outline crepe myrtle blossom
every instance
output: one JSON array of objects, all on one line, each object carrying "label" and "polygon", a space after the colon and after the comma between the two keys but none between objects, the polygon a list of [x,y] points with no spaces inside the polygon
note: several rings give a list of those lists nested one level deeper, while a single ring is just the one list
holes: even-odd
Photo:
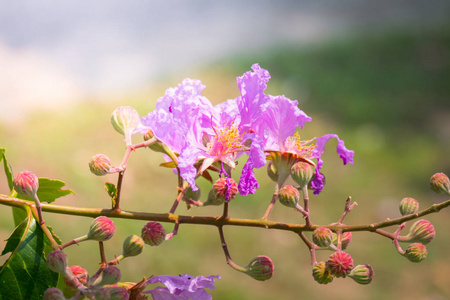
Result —
[{"label": "crepe myrtle blossom", "polygon": [[147,280],[147,284],[161,283],[165,285],[165,287],[158,287],[149,290],[143,291],[143,294],[151,294],[154,300],[186,300],[190,299],[203,300],[211,300],[212,296],[205,291],[205,288],[214,289],[214,279],[220,279],[220,275],[214,275],[205,277],[203,276],[194,277],[187,274],[183,274],[178,276],[165,275],[155,276]]}]

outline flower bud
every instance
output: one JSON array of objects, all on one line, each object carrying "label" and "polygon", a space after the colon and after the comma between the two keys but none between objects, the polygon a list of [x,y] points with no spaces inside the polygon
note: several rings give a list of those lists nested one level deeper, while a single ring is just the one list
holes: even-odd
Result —
[{"label": "flower bud", "polygon": [[[81,284],[86,285],[88,277],[88,273],[83,267],[75,265],[74,265],[70,267],[69,268],[73,275],[77,278]],[[66,276],[64,276],[64,281],[66,285],[70,290],[74,290],[74,291],[78,290],[76,282],[72,281],[71,279]]]},{"label": "flower bud", "polygon": [[245,268],[245,273],[255,279],[260,281],[264,281],[269,279],[273,276],[274,267],[273,263],[269,257],[265,256],[256,256]]},{"label": "flower bud", "polygon": [[102,176],[107,174],[111,168],[111,164],[110,160],[107,155],[101,154],[97,154],[90,158],[89,165],[90,171],[94,174],[98,176]]},{"label": "flower bud", "polygon": [[320,262],[313,265],[312,273],[314,280],[320,284],[327,284],[333,281],[333,277],[334,278],[326,267],[326,263],[324,262]]},{"label": "flower bud", "polygon": [[227,177],[224,177],[217,179],[213,186],[212,190],[214,191],[214,194],[218,200],[222,201],[222,202],[226,200],[228,201],[235,198],[238,192],[238,189],[237,184],[234,180],[234,179]]},{"label": "flower bud", "polygon": [[129,132],[129,133],[133,132],[140,122],[140,117],[137,111],[133,107],[127,106],[120,106],[114,110],[111,116],[111,122],[115,130],[125,136],[125,132]]},{"label": "flower bud", "polygon": [[426,244],[430,242],[434,239],[435,235],[435,230],[433,225],[429,221],[422,219],[417,221],[411,226],[411,227],[409,232],[407,236],[403,239],[400,241],[411,242],[419,242],[423,244]]},{"label": "flower bud", "polygon": [[105,268],[102,273],[102,277],[101,281],[99,285],[101,286],[106,285],[111,285],[115,284],[119,281],[121,277],[121,273],[119,269],[116,267],[112,265],[110,265]]},{"label": "flower bud", "polygon": [[160,223],[156,222],[149,222],[143,227],[141,236],[142,236],[143,241],[147,244],[151,246],[157,246],[159,245],[165,240],[166,232],[164,228]]},{"label": "flower bud", "polygon": [[190,186],[188,188],[184,190],[184,197],[188,199],[193,199],[191,200],[198,201],[200,199],[201,195],[201,191],[202,190],[198,189],[195,191],[194,192]]},{"label": "flower bud", "polygon": [[53,271],[61,274],[65,273],[68,264],[68,260],[66,255],[63,251],[59,250],[54,250],[48,254],[46,263],[49,269]]},{"label": "flower bud", "polygon": [[103,216],[98,216],[100,217],[95,218],[91,224],[88,234],[87,233],[87,238],[91,240],[101,241],[105,241],[108,240],[114,235],[115,231],[115,226],[112,220],[107,217]]},{"label": "flower bud", "polygon": [[406,249],[404,254],[403,254],[406,258],[412,262],[420,262],[425,259],[427,255],[427,251],[426,246],[421,243],[414,243],[409,245]]},{"label": "flower bud", "polygon": [[131,235],[126,238],[123,244],[123,251],[122,255],[125,257],[136,256],[140,254],[143,250],[144,244],[144,242],[141,237],[140,237],[136,235]]},{"label": "flower bud", "polygon": [[114,287],[110,289],[110,300],[128,300],[130,296],[125,288],[121,287]]},{"label": "flower bud", "polygon": [[203,206],[212,205],[220,205],[224,203],[224,198],[221,198],[221,199],[216,196],[213,189],[208,193],[208,196],[207,201],[203,203]]},{"label": "flower bud", "polygon": [[314,172],[313,167],[309,164],[305,162],[298,162],[293,165],[291,169],[291,176],[296,183],[298,183],[301,189],[308,185],[308,184],[311,180],[314,174]]},{"label": "flower bud", "polygon": [[[341,250],[345,250],[348,246],[352,239],[352,233],[350,232],[344,232],[342,233],[341,244]],[[337,234],[335,233],[333,233],[333,243],[336,247],[337,245]],[[343,223],[342,225],[344,225]]]},{"label": "flower bud", "polygon": [[407,197],[401,200],[399,208],[400,210],[401,215],[403,216],[416,213],[419,211],[419,205],[418,201],[413,198]]},{"label": "flower bud", "polygon": [[27,197],[34,199],[36,196],[39,186],[39,182],[38,178],[33,172],[29,171],[23,171],[19,173],[18,173],[13,180],[13,185],[14,189],[19,195]]},{"label": "flower bud", "polygon": [[108,288],[102,287],[100,288],[98,288],[94,293],[95,299],[98,300],[110,300],[110,292]]},{"label": "flower bud", "polygon": [[320,247],[328,247],[333,241],[333,233],[329,228],[325,227],[317,227],[313,232],[312,237],[314,244],[315,244]]},{"label": "flower bud", "polygon": [[329,258],[326,264],[326,266],[330,273],[336,277],[344,277],[350,273],[353,268],[353,260],[351,256],[347,253],[342,251],[335,251]]},{"label": "flower bud", "polygon": [[50,287],[44,292],[43,296],[43,300],[66,300],[62,291],[55,287]]},{"label": "flower bud", "polygon": [[288,207],[296,207],[298,202],[300,198],[300,194],[298,190],[294,187],[290,185],[284,185],[280,190],[278,194],[278,198],[280,203]]},{"label": "flower bud", "polygon": [[352,269],[350,273],[349,272],[348,277],[352,278],[354,281],[360,284],[370,284],[374,276],[374,272],[372,267],[367,264],[363,264],[365,265],[358,265]]},{"label": "flower bud", "polygon": [[271,179],[275,182],[278,182],[278,172],[274,166],[272,161],[269,161],[267,165],[267,173],[270,179]]},{"label": "flower bud", "polygon": [[430,182],[431,189],[437,193],[444,193],[448,195],[450,195],[450,181],[447,175],[443,173],[436,173],[431,177]]}]

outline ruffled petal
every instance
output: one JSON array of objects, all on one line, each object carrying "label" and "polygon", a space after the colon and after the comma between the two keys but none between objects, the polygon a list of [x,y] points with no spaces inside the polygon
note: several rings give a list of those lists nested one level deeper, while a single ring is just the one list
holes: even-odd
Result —
[{"label": "ruffled petal", "polygon": [[178,166],[180,170],[180,174],[182,178],[188,182],[194,192],[198,189],[195,184],[195,180],[197,171],[194,165],[197,160],[200,150],[193,147],[187,145],[182,151],[178,159]]},{"label": "ruffled petal", "polygon": [[238,187],[239,192],[242,196],[246,196],[249,194],[254,194],[259,186],[253,170],[253,163],[251,157],[247,160],[247,161],[243,168],[239,182]]}]

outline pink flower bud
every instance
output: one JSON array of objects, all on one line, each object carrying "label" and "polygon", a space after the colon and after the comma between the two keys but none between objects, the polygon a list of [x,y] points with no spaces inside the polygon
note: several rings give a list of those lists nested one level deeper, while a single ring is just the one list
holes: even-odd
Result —
[{"label": "pink flower bud", "polygon": [[352,278],[354,281],[360,284],[370,284],[374,276],[374,272],[372,267],[367,264],[363,264],[365,265],[358,265],[352,269],[350,273],[349,272],[348,277]]},{"label": "pink flower bud", "polygon": [[255,279],[260,281],[264,281],[270,279],[272,276],[274,271],[274,267],[273,263],[269,257],[265,256],[256,256],[245,268],[245,273]]},{"label": "pink flower bud", "polygon": [[111,164],[110,160],[107,155],[101,154],[97,154],[90,158],[89,165],[90,171],[94,174],[98,176],[102,176],[107,174],[111,168]]},{"label": "pink flower bud", "polygon": [[88,234],[87,233],[87,238],[91,240],[101,241],[105,241],[108,240],[114,235],[115,231],[115,226],[112,220],[107,217],[103,216],[98,216],[100,217],[95,218],[91,224]]},{"label": "pink flower bud", "polygon": [[141,237],[140,237],[136,235],[131,235],[126,238],[123,244],[123,251],[122,255],[125,257],[136,256],[140,254],[143,250],[144,244],[144,242]]},{"label": "pink flower bud", "polygon": [[291,169],[291,176],[296,183],[298,183],[301,189],[308,185],[312,178],[314,174],[314,172],[313,167],[309,164],[305,162],[298,162],[293,165]]},{"label": "pink flower bud", "polygon": [[140,122],[140,117],[137,111],[133,107],[127,106],[120,106],[114,110],[111,116],[111,122],[115,130],[125,136],[125,132],[133,132]]},{"label": "pink flower bud", "polygon": [[[348,246],[350,243],[352,239],[352,233],[350,232],[344,232],[342,233],[341,246],[341,250],[345,250]],[[337,245],[337,234],[335,233],[333,233],[333,243],[336,247]],[[342,225],[344,225],[343,223]]]},{"label": "pink flower bud", "polygon": [[110,291],[109,289],[105,287],[102,287],[95,290],[94,295],[96,300],[110,300]]},{"label": "pink flower bud", "polygon": [[419,242],[423,244],[426,244],[430,242],[434,239],[435,235],[435,230],[433,225],[429,221],[422,219],[417,221],[411,226],[411,227],[408,235],[403,239],[400,241],[413,242]]},{"label": "pink flower bud", "polygon": [[213,186],[214,195],[215,195],[217,199],[223,202],[223,201],[228,200],[228,201],[235,198],[238,192],[238,190],[237,183],[231,178],[224,177],[222,178],[217,179]]},{"label": "pink flower bud", "polygon": [[141,236],[145,243],[151,246],[157,246],[159,245],[165,240],[166,232],[164,228],[160,223],[156,222],[149,222],[143,227]]},{"label": "pink flower bud", "polygon": [[334,278],[326,267],[326,263],[324,262],[320,262],[315,264],[314,265],[312,271],[313,276],[314,280],[320,284],[327,284],[333,281],[333,277]]},{"label": "pink flower bud", "polygon": [[412,262],[420,262],[425,259],[427,255],[427,251],[426,246],[421,243],[413,243],[408,246],[403,255],[409,260]]},{"label": "pink flower bud", "polygon": [[[72,266],[68,268],[70,269],[70,270],[74,276],[78,279],[81,284],[86,285],[88,277],[88,273],[83,267],[75,265]],[[78,290],[77,287],[77,283],[73,281],[69,278],[66,276],[64,276],[64,281],[66,285],[70,290],[74,290],[74,291]]]},{"label": "pink flower bud", "polygon": [[106,285],[111,285],[115,284],[119,281],[121,277],[121,273],[119,269],[116,267],[112,265],[110,265],[105,268],[102,273],[102,277],[101,281],[99,285],[101,286]]},{"label": "pink flower bud", "polygon": [[326,266],[329,271],[333,276],[338,277],[344,277],[350,273],[353,268],[353,260],[351,256],[347,253],[342,251],[335,251],[329,258],[326,264]]},{"label": "pink flower bud", "polygon": [[66,255],[63,251],[59,250],[54,250],[48,254],[46,263],[49,269],[53,271],[61,274],[65,273],[68,264],[68,260]]},{"label": "pink flower bud", "polygon": [[322,247],[328,247],[333,241],[333,233],[329,228],[325,227],[317,227],[313,232],[312,237],[313,241],[317,246]]},{"label": "pink flower bud", "polygon": [[290,185],[284,185],[280,190],[278,194],[278,199],[280,203],[288,207],[292,207],[295,208],[300,198],[300,194],[298,190],[294,187]]},{"label": "pink flower bud", "polygon": [[43,296],[43,300],[66,300],[62,291],[57,288],[53,287],[52,287],[50,288],[49,288],[45,291]]},{"label": "pink flower bud", "polygon": [[128,300],[130,296],[125,288],[121,287],[114,287],[110,289],[110,300]]},{"label": "pink flower bud", "polygon": [[13,186],[17,193],[22,196],[28,197],[34,199],[36,196],[39,186],[39,182],[38,178],[33,172],[29,171],[22,171],[16,175],[13,181]]},{"label": "pink flower bud", "polygon": [[436,173],[431,177],[430,182],[431,189],[437,193],[444,193],[448,195],[450,195],[450,181],[447,175],[443,173]]},{"label": "pink flower bud", "polygon": [[403,216],[416,213],[419,211],[419,202],[413,198],[407,197],[401,200],[399,208],[400,210],[401,215]]}]

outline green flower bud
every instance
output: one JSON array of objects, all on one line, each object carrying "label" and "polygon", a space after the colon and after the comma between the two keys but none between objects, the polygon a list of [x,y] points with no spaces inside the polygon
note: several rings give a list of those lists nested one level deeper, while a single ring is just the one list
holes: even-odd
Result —
[{"label": "green flower bud", "polygon": [[272,161],[269,161],[267,165],[267,173],[270,179],[271,179],[275,182],[279,181],[278,180],[278,173]]},{"label": "green flower bud", "polygon": [[326,264],[326,267],[333,276],[338,277],[344,277],[350,273],[353,268],[353,260],[351,256],[347,253],[342,251],[335,251],[329,258]]},{"label": "green flower bud", "polygon": [[245,268],[245,273],[255,279],[260,281],[264,281],[269,279],[273,276],[274,267],[273,263],[269,257],[265,256],[256,256]]},{"label": "green flower bud", "polygon": [[115,130],[121,134],[125,135],[128,130],[129,133],[133,132],[140,122],[140,117],[137,111],[133,107],[127,106],[120,106],[114,110],[111,116],[111,122]]},{"label": "green flower bud", "polygon": [[401,200],[399,208],[400,210],[401,215],[403,216],[416,213],[419,211],[419,205],[418,201],[413,198],[406,197]]},{"label": "green flower bud", "polygon": [[313,232],[312,237],[314,244],[315,244],[320,247],[328,247],[333,241],[333,233],[329,228],[325,227],[317,227]]},{"label": "green flower bud", "polygon": [[101,154],[97,154],[90,158],[89,165],[90,171],[94,174],[98,176],[102,176],[107,174],[111,168],[111,164],[110,160],[107,155]]},{"label": "green flower bud", "polygon": [[141,236],[144,242],[149,245],[152,246],[157,246],[159,245],[165,240],[166,232],[164,228],[160,223],[156,222],[149,222],[143,227]]},{"label": "green flower bud", "polygon": [[444,193],[448,195],[450,195],[450,181],[447,175],[443,173],[436,173],[431,177],[430,181],[430,185],[431,189],[437,193]]},{"label": "green flower bud", "polygon": [[102,287],[100,288],[98,288],[94,293],[95,299],[98,300],[110,300],[110,292],[108,288]]},{"label": "green flower bud", "polygon": [[100,241],[104,241],[108,240],[114,235],[115,231],[115,226],[112,220],[107,217],[103,216],[98,216],[100,217],[95,218],[91,224],[89,231],[87,235],[87,239],[92,240]]},{"label": "green flower bud", "polygon": [[220,198],[216,196],[213,189],[208,193],[208,196],[207,201],[203,203],[203,206],[213,205],[217,206],[223,204],[225,200],[224,198]]},{"label": "green flower bud", "polygon": [[39,186],[39,182],[38,178],[33,172],[29,171],[23,171],[19,173],[18,173],[13,180],[13,185],[14,189],[19,195],[34,199],[36,198],[37,193]]},{"label": "green flower bud", "polygon": [[[344,232],[342,233],[341,246],[342,250],[345,250],[348,246],[352,239],[352,233],[350,232]],[[333,243],[337,248],[337,234],[335,233],[333,233]],[[343,223],[342,225],[344,225]]]},{"label": "green flower bud", "polygon": [[409,260],[412,262],[416,262],[416,263],[420,262],[425,259],[427,255],[427,251],[426,246],[421,243],[413,243],[408,246],[403,255]]},{"label": "green flower bud", "polygon": [[49,269],[53,271],[58,273],[63,274],[65,273],[68,265],[68,260],[66,255],[63,251],[59,250],[54,250],[48,254],[46,263]]},{"label": "green flower bud", "polygon": [[128,300],[130,296],[125,288],[121,287],[114,287],[110,289],[110,300]]},{"label": "green flower bud", "polygon": [[103,270],[102,275],[101,281],[99,284],[100,286],[107,285],[111,285],[115,284],[120,281],[121,275],[121,274],[120,270],[116,267],[112,265],[108,266]]},{"label": "green flower bud", "polygon": [[284,185],[280,190],[278,194],[278,199],[280,203],[288,207],[291,207],[296,208],[297,205],[300,198],[300,194],[298,190],[294,187],[290,185]]},{"label": "green flower bud", "polygon": [[198,201],[200,199],[201,195],[201,191],[202,190],[198,189],[195,191],[194,192],[190,186],[188,188],[184,190],[184,197],[188,199],[193,199],[191,200]]},{"label": "green flower bud", "polygon": [[348,277],[352,278],[354,281],[360,284],[370,284],[374,276],[374,272],[372,267],[367,264],[363,264],[365,265],[358,265],[352,269],[350,273],[349,272]]},{"label": "green flower bud", "polygon": [[66,300],[62,291],[57,288],[53,287],[52,287],[50,288],[49,288],[45,291],[43,296],[43,300]]},{"label": "green flower bud", "polygon": [[435,236],[435,230],[433,225],[429,221],[422,219],[417,221],[412,225],[408,234],[404,239],[401,239],[401,241],[406,242],[418,242],[423,244],[427,244],[433,240]]},{"label": "green flower bud", "polygon": [[312,273],[314,280],[320,284],[327,284],[333,281],[333,277],[330,273],[326,267],[326,263],[324,262],[318,262],[320,263],[315,263],[312,270]]},{"label": "green flower bud", "polygon": [[122,255],[125,257],[136,256],[140,254],[143,250],[144,244],[144,242],[141,237],[140,237],[136,235],[131,235],[126,238],[123,244],[123,251]]},{"label": "green flower bud", "polygon": [[309,164],[305,162],[298,162],[293,165],[291,169],[291,176],[296,183],[298,183],[301,189],[308,185],[312,178],[314,174],[314,172],[313,167]]}]

